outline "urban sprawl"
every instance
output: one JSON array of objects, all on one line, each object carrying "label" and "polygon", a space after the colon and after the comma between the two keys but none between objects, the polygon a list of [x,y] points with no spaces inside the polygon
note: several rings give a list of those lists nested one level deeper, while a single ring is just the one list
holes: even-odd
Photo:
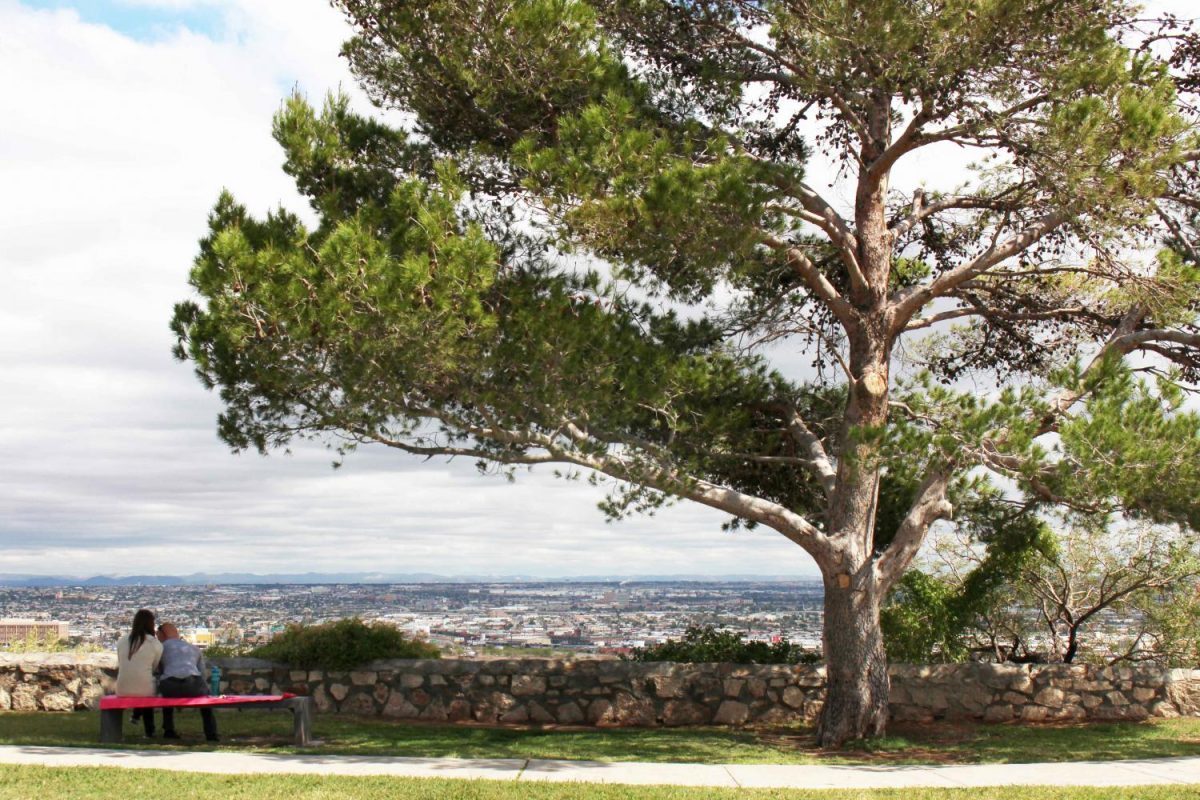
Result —
[{"label": "urban sprawl", "polygon": [[350,617],[391,623],[412,636],[427,639],[447,652],[481,656],[496,650],[526,649],[543,655],[547,649],[560,653],[621,653],[681,636],[687,627],[709,625],[742,633],[749,640],[776,641],[781,638],[815,649],[820,644],[822,588],[820,582],[622,582],[566,583],[562,582],[280,585],[135,586],[20,588],[0,588],[0,620],[64,623],[72,643],[109,648],[126,629],[137,608],[151,608],[161,620],[173,622],[198,645],[245,647],[263,643],[292,623],[314,624]]}]

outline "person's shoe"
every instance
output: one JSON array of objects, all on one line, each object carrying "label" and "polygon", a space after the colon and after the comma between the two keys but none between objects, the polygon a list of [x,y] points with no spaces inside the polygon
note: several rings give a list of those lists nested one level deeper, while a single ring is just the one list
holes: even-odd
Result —
[{"label": "person's shoe", "polygon": [[206,737],[206,740],[208,743],[215,744],[220,742],[220,739],[217,735],[212,737]]},{"label": "person's shoe", "polygon": [[179,740],[181,737],[177,732],[173,731],[164,731],[162,738],[167,739]]}]

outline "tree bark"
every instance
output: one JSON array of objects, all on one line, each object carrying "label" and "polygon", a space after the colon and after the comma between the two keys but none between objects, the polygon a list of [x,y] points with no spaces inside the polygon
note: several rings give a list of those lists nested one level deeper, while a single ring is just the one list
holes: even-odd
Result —
[{"label": "tree bark", "polygon": [[880,607],[887,589],[874,564],[876,516],[881,478],[877,442],[872,433],[887,426],[890,361],[894,341],[892,311],[887,298],[894,243],[887,226],[888,165],[874,166],[882,158],[891,140],[891,98],[880,91],[870,95],[860,156],[861,165],[855,200],[856,257],[863,273],[861,281],[851,280],[850,300],[854,310],[852,323],[846,326],[849,374],[848,394],[841,432],[837,474],[828,509],[827,528],[834,543],[832,557],[819,563],[824,577],[824,654],[826,665],[826,698],[817,728],[817,746],[837,747],[851,740],[883,735],[888,719],[889,676],[880,622]]},{"label": "tree bark", "polygon": [[878,611],[885,592],[872,562],[880,475],[877,459],[877,447],[864,432],[886,425],[888,386],[888,339],[883,330],[886,323],[880,316],[865,320],[850,337],[851,379],[841,438],[842,446],[834,491],[831,495],[827,519],[832,541],[836,543],[829,559],[818,560],[824,577],[824,620],[823,647],[827,673],[826,701],[818,724],[817,741],[820,747],[838,747],[846,741],[882,735],[887,723],[889,682]]},{"label": "tree bark", "polygon": [[850,740],[882,735],[887,724],[890,683],[879,614],[881,597],[874,578],[844,586],[846,580],[837,575],[827,575],[825,580],[824,621],[823,636],[827,675],[826,695],[817,730],[817,744],[821,747],[838,747]]}]

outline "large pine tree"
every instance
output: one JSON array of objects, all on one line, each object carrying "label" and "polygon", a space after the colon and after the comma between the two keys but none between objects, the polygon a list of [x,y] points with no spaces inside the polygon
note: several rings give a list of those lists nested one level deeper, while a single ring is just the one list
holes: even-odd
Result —
[{"label": "large pine tree", "polygon": [[[1200,520],[1200,421],[1184,402],[1200,377],[1200,271],[1176,250],[1157,251],[1167,223],[1184,231],[1197,138],[1169,65],[1154,54],[1174,43],[1169,24],[1155,41],[1123,0],[412,0],[340,0],[358,33],[344,51],[370,97],[411,121],[403,131],[354,114],[336,97],[319,112],[293,96],[275,120],[287,170],[321,218],[312,231],[286,210],[257,219],[225,195],[216,206],[191,279],[201,298],[176,307],[179,353],[226,402],[219,433],[234,448],[272,449],[302,435],[382,444],[408,453],[467,456],[485,468],[550,463],[615,481],[605,510],[616,516],[679,498],[725,511],[734,523],[771,527],[809,553],[823,573],[828,691],[817,738],[826,746],[884,731],[889,683],[878,609],[936,523],[970,525],[972,508],[1004,506],[1025,520],[1049,509],[1092,516],[1119,513],[1193,525]],[[977,165],[954,193],[893,184],[893,174],[919,153],[970,151]],[[824,195],[804,177],[808,158],[836,163],[850,186],[846,203]],[[767,344],[807,358],[814,366],[804,377],[776,372],[762,354]]]}]

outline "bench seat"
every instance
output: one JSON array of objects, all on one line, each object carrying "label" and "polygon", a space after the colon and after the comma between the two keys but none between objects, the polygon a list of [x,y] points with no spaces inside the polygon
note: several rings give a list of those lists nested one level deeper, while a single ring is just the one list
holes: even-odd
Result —
[{"label": "bench seat", "polygon": [[279,695],[232,695],[189,697],[141,697],[109,695],[101,698],[99,706],[101,714],[101,741],[105,743],[119,743],[123,741],[123,730],[124,713],[130,709],[157,708],[217,708],[221,707],[244,708],[287,709],[293,713],[293,729],[295,744],[308,745],[311,741],[312,698],[288,693]]}]

